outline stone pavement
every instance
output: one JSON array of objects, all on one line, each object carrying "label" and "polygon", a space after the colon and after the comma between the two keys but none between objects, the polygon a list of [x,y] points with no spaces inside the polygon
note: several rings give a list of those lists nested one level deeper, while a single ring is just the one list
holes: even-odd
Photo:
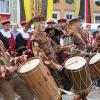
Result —
[{"label": "stone pavement", "polygon": [[[100,88],[93,88],[88,97],[88,100],[100,100]],[[74,95],[68,96],[70,95],[63,95],[62,98],[63,96],[63,100],[72,100],[73,96]],[[3,100],[1,94],[0,96],[0,100]],[[18,98],[20,97],[16,96],[16,100],[18,100]]]},{"label": "stone pavement", "polygon": [[[100,88],[97,88],[97,87],[93,89],[92,90],[89,95],[88,98],[88,100],[100,100]],[[73,96],[74,95],[71,96],[67,95],[63,95],[63,100],[72,100]]]}]

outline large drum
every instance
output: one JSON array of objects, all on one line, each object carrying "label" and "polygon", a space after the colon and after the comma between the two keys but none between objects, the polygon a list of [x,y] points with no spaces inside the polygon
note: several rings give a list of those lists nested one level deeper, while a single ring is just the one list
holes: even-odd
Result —
[{"label": "large drum", "polygon": [[68,76],[70,81],[72,84],[72,91],[75,93],[83,94],[84,93],[88,93],[90,90],[92,85],[92,81],[89,73],[89,69],[87,65],[86,64],[86,59],[82,58],[84,57],[78,56],[74,56],[76,57],[69,58],[65,63],[65,67],[67,76]]},{"label": "large drum", "polygon": [[89,67],[90,65],[89,69],[90,69],[91,78],[94,82],[95,81],[100,78],[100,53],[98,53],[92,57],[89,62]]},{"label": "large drum", "polygon": [[19,75],[23,78],[32,90],[37,99],[38,100],[61,100],[61,96],[56,84],[55,83],[47,67],[42,63],[40,59],[36,59],[36,58],[34,59],[29,61],[24,64],[20,67],[19,67],[18,71]]}]

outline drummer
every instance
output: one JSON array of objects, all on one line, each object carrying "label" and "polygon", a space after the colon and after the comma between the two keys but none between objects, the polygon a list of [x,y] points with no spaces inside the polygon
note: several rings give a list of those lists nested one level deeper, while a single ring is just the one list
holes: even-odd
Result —
[{"label": "drummer", "polygon": [[15,90],[18,94],[19,95],[21,96],[21,100],[33,100],[33,95],[30,90],[29,87],[28,88],[26,84],[16,73],[17,68],[12,66],[11,67],[10,60],[8,54],[4,52],[4,48],[5,49],[3,45],[2,41],[0,41],[0,92],[2,93],[4,100],[15,100],[15,92],[14,94]]},{"label": "drummer", "polygon": [[[73,38],[72,37],[73,41],[73,42],[76,47],[75,50],[77,47],[80,51],[80,54],[84,55],[86,53],[84,51],[87,47],[88,42],[87,41],[84,37],[84,35],[83,37],[81,32],[82,26],[82,22],[80,17],[76,18],[75,18],[69,21],[68,27],[68,31],[69,29],[71,33],[69,34],[72,34]],[[87,93],[79,94],[81,93],[77,94],[75,92],[75,95],[73,99],[74,100],[87,100],[87,98],[86,98],[88,94],[88,91]]]},{"label": "drummer", "polygon": [[[45,28],[45,18],[42,16],[37,16],[35,17],[31,20],[33,23],[35,28],[34,31],[33,38],[31,39],[32,41],[32,49],[35,57],[39,57],[43,59],[41,60],[44,60],[45,64],[48,65],[49,70],[50,68],[51,73],[55,80],[59,88],[60,86],[61,88],[63,87],[61,79],[61,76],[59,74],[58,69],[59,71],[62,70],[63,67],[60,65],[57,59],[56,51],[57,52],[58,52],[62,50],[64,50],[54,42],[51,38],[52,37],[45,36],[47,35],[43,32]],[[46,61],[50,62],[47,64]]]}]

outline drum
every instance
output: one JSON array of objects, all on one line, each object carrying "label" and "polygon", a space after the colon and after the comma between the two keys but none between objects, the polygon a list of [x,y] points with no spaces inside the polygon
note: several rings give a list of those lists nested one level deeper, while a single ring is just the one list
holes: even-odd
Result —
[{"label": "drum", "polygon": [[92,80],[95,81],[100,78],[100,53],[98,53],[92,57],[89,62],[89,66],[91,77]]},{"label": "drum", "polygon": [[82,58],[84,57],[78,56],[74,56],[76,57],[69,58],[65,63],[65,67],[66,73],[72,85],[72,90],[75,94],[76,93],[80,94],[87,93],[90,91],[92,84],[91,78],[89,73],[89,69],[87,65],[86,64],[86,59]]},{"label": "drum", "polygon": [[26,82],[32,90],[37,99],[38,100],[61,100],[61,96],[56,84],[55,83],[47,67],[42,63],[40,59],[35,58],[35,59],[29,61],[25,63],[20,67],[18,68],[18,72],[19,74]]}]

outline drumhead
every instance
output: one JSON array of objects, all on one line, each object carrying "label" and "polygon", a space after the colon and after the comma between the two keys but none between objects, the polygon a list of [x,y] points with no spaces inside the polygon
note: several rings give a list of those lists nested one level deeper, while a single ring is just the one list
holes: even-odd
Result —
[{"label": "drumhead", "polygon": [[82,68],[86,63],[86,62],[85,58],[84,58],[80,56],[74,56],[76,57],[69,58],[65,63],[65,67],[70,70],[76,70]]},{"label": "drumhead", "polygon": [[25,73],[30,71],[36,67],[37,67],[37,66],[40,62],[40,60],[38,59],[32,59],[34,60],[29,61],[23,65],[23,66],[18,69],[18,72],[21,73]]},{"label": "drumhead", "polygon": [[100,53],[98,53],[90,59],[89,64],[93,64],[99,61],[100,61]]}]

